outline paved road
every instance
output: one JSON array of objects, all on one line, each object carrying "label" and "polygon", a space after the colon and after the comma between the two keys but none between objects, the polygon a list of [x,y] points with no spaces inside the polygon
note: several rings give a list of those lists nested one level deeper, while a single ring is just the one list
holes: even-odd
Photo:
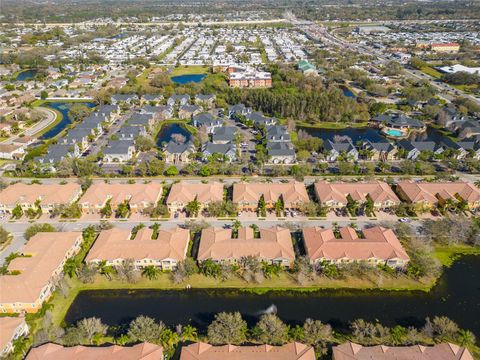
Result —
[{"label": "paved road", "polygon": [[38,133],[55,122],[57,117],[56,113],[52,110],[44,107],[37,107],[36,109],[42,112],[45,116],[45,118],[33,126],[16,135],[9,138],[4,141],[3,140],[3,144],[11,144],[15,140],[19,138],[22,133],[26,136],[32,136]]},{"label": "paved road", "polygon": [[[289,220],[283,220],[269,219],[260,221],[254,218],[244,220],[239,218],[243,226],[248,226],[252,224],[256,224],[263,228],[293,224],[301,228],[308,226],[316,226],[331,227],[334,221],[340,226],[347,226],[353,222],[347,218],[335,221],[329,220],[308,220],[304,218],[296,218]],[[12,223],[6,222],[2,224],[5,229],[13,234],[14,238],[12,242],[4,251],[0,252],[0,265],[4,260],[10,253],[18,251],[26,242],[23,236],[26,229],[33,224],[26,221]],[[56,219],[48,223],[52,223],[59,231],[80,231],[89,226],[101,223],[95,220],[90,221],[80,220],[76,222],[60,222]],[[113,219],[109,219],[109,222],[120,228],[125,228],[129,229],[136,225],[142,223],[149,226],[156,222],[148,220],[138,220],[120,221]],[[174,219],[167,221],[156,221],[162,225],[160,226],[166,229],[185,224],[186,219]],[[206,218],[205,220],[212,226],[219,227],[232,224],[232,220],[219,220]],[[359,228],[363,228],[369,225],[377,225],[383,221],[353,221]],[[410,224],[415,228],[421,227],[421,221],[415,221]]]}]

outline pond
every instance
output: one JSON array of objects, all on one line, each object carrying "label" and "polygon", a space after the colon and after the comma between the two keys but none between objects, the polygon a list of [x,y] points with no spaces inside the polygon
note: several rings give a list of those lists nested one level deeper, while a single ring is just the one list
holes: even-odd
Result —
[{"label": "pond", "polygon": [[156,142],[157,146],[161,147],[163,143],[167,143],[172,139],[172,135],[175,134],[180,134],[184,136],[185,136],[187,142],[191,138],[191,134],[182,124],[178,123],[171,123],[163,126],[162,127],[157,136]]},{"label": "pond", "polygon": [[26,70],[22,71],[17,75],[16,80],[19,81],[26,81],[34,79],[38,72],[38,70],[36,69],[28,69],[30,70]]},{"label": "pond", "polygon": [[[327,129],[304,127],[298,127],[297,130],[303,130],[312,136],[321,138],[324,140],[333,140],[336,135],[343,136],[349,136],[354,144],[360,140],[368,140],[374,142],[378,142],[387,141],[385,136],[382,135],[378,129],[366,127],[362,128]],[[431,128],[427,128],[426,132],[422,133],[412,133],[409,139],[417,141],[433,141],[437,143],[445,137],[438,130]]]},{"label": "pond", "polygon": [[240,311],[249,325],[254,324],[262,314],[274,305],[277,309],[278,316],[291,325],[302,323],[308,317],[328,322],[337,329],[344,329],[351,320],[361,318],[371,321],[378,319],[381,323],[390,326],[397,324],[421,327],[426,317],[447,316],[459,324],[459,326],[480,335],[480,256],[464,256],[451,267],[447,268],[435,288],[430,292],[338,290],[326,290],[310,293],[276,291],[258,295],[232,290],[205,290],[197,289],[176,291],[146,290],[129,291],[125,290],[85,291],[79,294],[69,309],[65,319],[67,323],[73,323],[85,317],[100,317],[105,324],[112,325],[125,324],[141,314],[153,317],[171,326],[190,323],[202,330],[212,321],[214,314],[223,311]]},{"label": "pond", "polygon": [[206,74],[183,74],[185,75],[173,76],[172,75],[171,79],[174,83],[178,84],[197,83],[201,82],[206,76]]},{"label": "pond", "polygon": [[347,87],[346,86],[342,86],[341,89],[343,93],[346,97],[355,98],[356,98],[355,94]]},{"label": "pond", "polygon": [[77,104],[81,104],[91,108],[95,107],[97,105],[93,102],[46,102],[43,106],[54,109],[58,111],[63,115],[61,121],[51,128],[40,137],[40,139],[44,140],[52,138],[56,136],[70,124],[73,123],[69,116],[69,110],[73,105]]}]

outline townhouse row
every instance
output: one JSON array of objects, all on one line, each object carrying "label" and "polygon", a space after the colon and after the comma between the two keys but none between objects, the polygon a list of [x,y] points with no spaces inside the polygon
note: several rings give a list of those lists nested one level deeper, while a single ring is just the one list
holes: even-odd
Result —
[{"label": "townhouse row", "polygon": [[[266,345],[244,345],[240,346],[232,345],[215,346],[202,342],[182,346],[178,360],[313,360],[317,358],[313,347],[297,342],[293,342],[278,346]],[[473,357],[467,348],[448,343],[441,343],[430,346],[415,345],[398,347],[381,345],[371,346],[364,346],[351,342],[346,342],[332,348],[331,360],[362,360],[373,359],[392,360],[405,359],[428,360],[473,360]],[[145,342],[130,346],[111,345],[99,347],[95,347],[79,345],[71,347],[66,347],[53,343],[47,343],[31,349],[27,355],[25,360],[46,360],[69,359],[73,360],[88,359],[100,359],[107,360],[120,359],[139,360],[143,359],[158,360],[164,359],[164,347],[150,343]]]},{"label": "townhouse row", "polygon": [[[163,184],[155,182],[147,183],[123,184],[95,183],[82,194],[80,185],[75,183],[57,184],[32,184],[16,183],[9,186],[0,192],[0,212],[10,214],[17,205],[24,210],[40,208],[44,213],[51,212],[56,206],[72,204],[78,202],[84,214],[98,214],[108,203],[114,211],[120,204],[128,203],[131,213],[140,213],[149,208],[156,206],[163,196]],[[476,210],[480,205],[480,191],[474,184],[466,182],[425,182],[401,181],[396,184],[396,193],[387,183],[379,181],[359,182],[338,182],[316,181],[313,186],[316,201],[333,209],[342,209],[352,200],[362,203],[371,200],[376,210],[389,209],[403,201],[413,204],[418,209],[428,210],[448,201],[464,202],[469,210]],[[264,204],[266,211],[275,209],[276,204],[280,201],[284,210],[299,211],[302,205],[311,201],[304,183],[295,181],[267,183],[248,183],[244,182],[234,183],[231,198],[227,199],[225,185],[219,182],[200,183],[184,181],[172,184],[164,202],[171,214],[185,211],[188,203],[197,200],[201,211],[211,203],[230,200],[237,205],[239,212],[256,212],[259,208],[259,203]]]}]

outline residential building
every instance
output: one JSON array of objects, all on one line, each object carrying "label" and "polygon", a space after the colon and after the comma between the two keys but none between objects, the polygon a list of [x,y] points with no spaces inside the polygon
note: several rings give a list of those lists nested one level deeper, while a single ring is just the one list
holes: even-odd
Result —
[{"label": "residential building", "polygon": [[0,317],[0,358],[2,358],[14,350],[14,341],[24,336],[28,335],[29,329],[24,317]]},{"label": "residential building", "polygon": [[211,94],[199,94],[195,96],[195,103],[206,108],[213,108],[215,104],[216,96],[217,95]]},{"label": "residential building", "polygon": [[289,343],[281,346],[261,345],[239,346],[231,345],[215,346],[205,343],[192,343],[191,345],[183,346],[181,351],[180,360],[316,360],[314,349],[310,346],[295,342]]},{"label": "residential building", "polygon": [[257,71],[252,69],[242,72],[233,72],[229,73],[229,78],[228,82],[230,87],[239,88],[270,88],[272,85],[272,80],[271,73],[263,71]]},{"label": "residential building", "polygon": [[236,147],[233,143],[223,144],[215,144],[211,142],[207,142],[202,146],[202,150],[203,160],[206,161],[213,155],[224,158],[222,160],[226,162],[231,162],[235,161],[237,157],[237,152]]},{"label": "residential building", "polygon": [[409,257],[403,248],[393,231],[379,226],[369,228],[365,228],[360,234],[354,229],[350,227],[343,227],[336,233],[331,229],[325,229],[321,227],[311,227],[303,229],[303,235],[305,248],[307,255],[312,263],[314,263],[326,261],[333,264],[340,264],[356,262],[366,263],[373,266],[382,265],[386,265],[395,268],[404,268],[409,261]]},{"label": "residential building", "polygon": [[276,227],[265,229],[260,229],[258,237],[256,237],[253,229],[249,227],[242,227],[238,229],[236,238],[234,237],[232,229],[212,227],[202,230],[198,252],[197,261],[201,262],[209,259],[221,263],[238,263],[242,257],[253,256],[259,260],[288,267],[292,265],[295,259],[295,254],[291,237],[290,230],[286,228]]},{"label": "residential building", "polygon": [[43,303],[49,299],[55,289],[55,285],[63,273],[63,267],[67,259],[73,256],[79,251],[82,240],[82,232],[48,232],[46,233],[38,233],[29,239],[27,243],[19,252],[20,256],[12,260],[6,269],[11,275],[0,275],[0,312],[7,313],[19,313],[26,312],[33,313],[39,311]]},{"label": "residential building", "polygon": [[121,162],[119,163],[127,162],[132,159],[134,155],[136,150],[135,148],[135,144],[133,140],[110,140],[107,145],[102,151],[104,155],[103,161],[107,163],[112,163]]},{"label": "residential building", "polygon": [[24,147],[20,145],[10,144],[0,144],[0,158],[2,159],[15,160],[23,160],[25,153]]},{"label": "residential building", "polygon": [[145,342],[130,346],[120,346],[116,345],[102,346],[87,346],[79,345],[70,347],[66,347],[52,343],[47,343],[31,349],[27,355],[26,360],[58,360],[62,359],[77,360],[86,360],[88,359],[95,360],[164,360],[163,348],[161,346]]},{"label": "residential building", "polygon": [[358,161],[359,155],[358,151],[354,145],[351,140],[347,139],[340,141],[332,141],[328,139],[325,143],[324,147],[326,154],[326,160],[330,162],[336,161],[342,157],[346,160],[354,161]]},{"label": "residential building", "polygon": [[170,229],[159,229],[156,235],[152,229],[146,227],[139,230],[133,238],[130,229],[113,228],[101,232],[86,257],[86,262],[91,263],[98,264],[103,261],[112,266],[119,266],[127,259],[133,259],[135,267],[142,269],[147,266],[155,266],[163,270],[171,270],[175,268],[178,262],[185,259],[190,238],[190,234],[189,230],[178,227]]},{"label": "residential building", "polygon": [[296,162],[296,154],[292,143],[288,142],[268,142],[266,147],[268,156],[268,163],[275,164],[292,164]]},{"label": "residential building", "polygon": [[111,96],[111,101],[112,105],[118,105],[123,103],[128,104],[130,104],[135,101],[139,100],[138,96],[135,94],[116,94]]},{"label": "residential building", "polygon": [[200,211],[211,203],[224,201],[224,191],[223,184],[218,182],[200,183],[191,183],[183,181],[181,182],[172,184],[169,194],[166,201],[166,204],[170,213],[172,214],[178,211],[184,211],[187,204],[196,199],[200,205]]},{"label": "residential building", "polygon": [[268,142],[291,142],[291,138],[289,133],[286,127],[278,125],[275,125],[271,126],[267,126],[266,133],[266,138]]},{"label": "residential building", "polygon": [[185,105],[181,105],[178,111],[178,118],[181,119],[191,119],[196,115],[201,113],[202,112],[202,108],[200,106],[196,105],[191,105],[187,104]]},{"label": "residential building", "polygon": [[223,126],[223,121],[220,119],[215,117],[210,113],[203,112],[192,117],[192,125],[198,128],[205,128],[208,134],[212,134],[216,128],[219,128]]},{"label": "residential building", "polygon": [[431,50],[438,53],[458,53],[460,49],[460,45],[457,43],[433,43],[435,44],[431,44]]},{"label": "residential building", "polygon": [[463,182],[422,182],[402,181],[397,184],[397,191],[401,198],[415,205],[418,210],[423,209],[431,209],[440,204],[450,201],[457,202],[464,201],[469,209],[476,209],[480,207],[480,190],[474,184]]},{"label": "residential building", "polygon": [[332,360],[370,360],[374,359],[379,360],[465,360],[473,360],[474,358],[466,348],[450,343],[442,343],[431,346],[418,345],[394,347],[390,346],[380,345],[366,347],[352,342],[347,342],[333,347],[333,351]]},{"label": "residential building", "polygon": [[165,147],[164,152],[165,162],[168,163],[173,164],[190,163],[190,156],[195,153],[196,149],[192,141],[188,141],[184,143],[180,143],[173,141],[169,141]]},{"label": "residential building", "polygon": [[132,184],[118,184],[96,183],[89,187],[83,196],[79,200],[83,213],[90,214],[98,213],[109,203],[113,211],[122,203],[128,202],[130,211],[136,213],[141,212],[145,209],[156,205],[162,194],[162,184],[152,182],[147,184],[140,183]]},{"label": "residential building", "polygon": [[366,160],[377,161],[390,161],[394,160],[397,150],[395,146],[390,143],[386,141],[378,141],[378,142],[367,140],[363,143],[362,148],[369,156],[365,156]]},{"label": "residential building", "polygon": [[39,207],[44,213],[51,212],[56,206],[63,205],[69,205],[77,201],[81,194],[81,187],[79,184],[70,182],[65,184],[27,184],[19,182],[7,187],[0,192],[0,212],[11,214],[14,208],[18,205],[25,211],[32,208],[36,211]]},{"label": "residential building", "polygon": [[293,182],[281,183],[235,183],[233,186],[233,202],[238,204],[240,211],[257,211],[259,199],[263,196],[266,205],[266,209],[274,209],[276,203],[280,198],[283,203],[285,209],[292,210],[298,209],[301,205],[310,201],[304,184],[303,182],[291,181]]},{"label": "residential building", "polygon": [[177,103],[181,106],[188,104],[190,100],[190,96],[186,94],[182,95],[178,95],[174,94],[175,95],[170,96],[168,100],[167,101],[167,105],[172,106],[176,105]]},{"label": "residential building", "polygon": [[403,157],[409,160],[415,160],[423,153],[440,154],[444,151],[443,147],[433,141],[412,141],[406,139],[400,140],[397,144],[399,151],[396,155],[398,156],[403,153]]},{"label": "residential building", "polygon": [[221,127],[216,127],[213,129],[212,138],[212,143],[217,144],[221,144],[234,143],[236,137],[237,131],[237,127],[233,126],[219,126]]},{"label": "residential building", "polygon": [[277,119],[264,116],[262,112],[250,112],[245,116],[247,120],[252,122],[255,127],[269,126],[273,126],[277,123]]},{"label": "residential building", "polygon": [[63,144],[53,144],[48,147],[47,154],[39,157],[35,158],[40,164],[56,164],[61,161],[67,158],[78,158],[80,155],[80,149],[78,144]]},{"label": "residential building", "polygon": [[243,104],[239,103],[239,104],[229,106],[228,108],[228,112],[229,118],[234,119],[240,115],[245,116],[252,112],[252,109],[248,107],[247,107]]},{"label": "residential building", "polygon": [[360,203],[365,203],[370,199],[373,203],[374,207],[379,210],[390,208],[401,203],[396,195],[387,183],[379,181],[346,183],[321,181],[319,181],[314,184],[315,195],[320,203],[336,209],[343,208],[348,204],[348,197]]}]

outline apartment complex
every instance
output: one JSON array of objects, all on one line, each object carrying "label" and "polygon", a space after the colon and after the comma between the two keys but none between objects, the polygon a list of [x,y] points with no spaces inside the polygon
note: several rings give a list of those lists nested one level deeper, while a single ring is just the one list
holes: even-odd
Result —
[{"label": "apartment complex", "polygon": [[294,182],[280,183],[237,183],[233,185],[233,202],[238,204],[240,211],[257,211],[260,198],[263,196],[266,205],[266,209],[275,209],[275,204],[280,198],[283,203],[285,209],[297,209],[303,204],[310,201],[304,184],[303,182],[292,181]]},{"label": "apartment complex", "polygon": [[148,207],[155,206],[159,200],[162,194],[162,185],[158,183],[138,184],[118,184],[96,183],[89,187],[83,196],[79,200],[83,214],[93,214],[98,213],[109,203],[113,211],[122,203],[128,203],[131,213],[141,212]]},{"label": "apartment complex", "polygon": [[401,202],[387,183],[379,181],[356,183],[331,183],[324,181],[320,181],[315,183],[314,187],[316,196],[320,203],[333,208],[342,208],[346,206],[349,198],[360,203],[364,203],[370,199],[373,203],[376,209],[385,209],[397,205]]},{"label": "apartment complex", "polygon": [[369,360],[373,359],[384,360],[408,360],[412,359],[419,360],[473,360],[474,358],[466,348],[449,343],[443,343],[432,346],[415,345],[411,346],[394,347],[381,345],[366,347],[350,342],[333,347],[333,360]]},{"label": "apartment complex", "polygon": [[239,88],[268,88],[272,87],[272,80],[271,73],[262,71],[258,71],[253,69],[248,69],[244,71],[229,72],[229,77],[228,82],[230,87]]},{"label": "apartment complex", "polygon": [[398,183],[397,187],[397,191],[404,200],[415,205],[416,209],[431,209],[439,204],[449,201],[457,202],[464,201],[469,209],[476,209],[480,207],[480,190],[474,184],[463,182],[441,182],[431,183],[421,182],[403,181]]},{"label": "apartment complex", "polygon": [[197,260],[201,262],[208,259],[221,263],[237,263],[242,257],[253,256],[262,261],[287,267],[294,263],[295,257],[290,231],[286,228],[276,227],[265,229],[260,229],[257,238],[253,229],[249,227],[242,227],[238,229],[238,233],[235,238],[232,229],[228,229],[215,227],[210,227],[202,231],[198,253]]},{"label": "apartment complex", "polygon": [[96,359],[109,360],[160,360],[164,359],[162,346],[145,342],[130,346],[121,347],[123,346],[114,345],[98,347],[84,346],[79,345],[71,347],[64,347],[60,345],[52,343],[48,343],[31,349],[25,360],[57,360],[61,359],[78,360]]},{"label": "apartment complex", "polygon": [[439,53],[458,53],[460,49],[460,45],[457,43],[434,43],[430,46],[432,51]]},{"label": "apartment complex", "polygon": [[303,229],[303,235],[306,252],[312,263],[327,261],[334,264],[361,262],[376,266],[380,264],[384,264],[394,268],[404,268],[409,261],[409,257],[392,230],[377,226],[370,228],[366,228],[360,233],[350,227],[340,228],[337,233],[332,229],[324,229],[320,227],[312,227]]},{"label": "apartment complex", "polygon": [[20,182],[9,186],[0,192],[0,212],[11,214],[14,208],[18,205],[25,211],[29,209],[38,210],[39,208],[44,212],[51,212],[55,206],[72,204],[81,196],[81,186],[75,183],[57,184],[26,184]]},{"label": "apartment complex", "polygon": [[218,182],[205,183],[194,183],[180,182],[172,185],[168,196],[166,202],[169,212],[172,213],[179,211],[183,211],[188,203],[196,199],[200,204],[200,211],[210,203],[223,201],[224,195],[224,191],[223,184]]},{"label": "apartment complex", "polygon": [[36,312],[40,309],[44,301],[47,301],[55,289],[55,284],[62,274],[64,265],[67,259],[73,256],[79,251],[82,240],[82,232],[50,232],[46,233],[38,233],[32,237],[19,253],[20,256],[12,260],[7,268],[9,275],[0,275],[0,312],[7,313]]},{"label": "apartment complex", "polygon": [[24,317],[0,317],[0,358],[2,358],[14,350],[14,341],[19,338],[28,334],[29,328],[26,322]]},{"label": "apartment complex", "polygon": [[130,229],[113,228],[101,232],[88,254],[86,258],[86,262],[98,264],[102,261],[106,261],[107,265],[119,266],[125,259],[134,259],[136,268],[142,268],[148,266],[156,266],[163,270],[170,270],[175,268],[178,262],[185,259],[190,238],[190,234],[188,230],[177,227],[167,230],[161,229],[155,234],[153,230],[149,228],[141,228],[133,237]]},{"label": "apartment complex", "polygon": [[265,345],[241,346],[229,345],[217,346],[213,346],[209,344],[201,342],[182,347],[180,360],[268,360],[272,359],[285,360],[316,360],[314,349],[310,346],[295,342],[290,343],[280,346]]}]

